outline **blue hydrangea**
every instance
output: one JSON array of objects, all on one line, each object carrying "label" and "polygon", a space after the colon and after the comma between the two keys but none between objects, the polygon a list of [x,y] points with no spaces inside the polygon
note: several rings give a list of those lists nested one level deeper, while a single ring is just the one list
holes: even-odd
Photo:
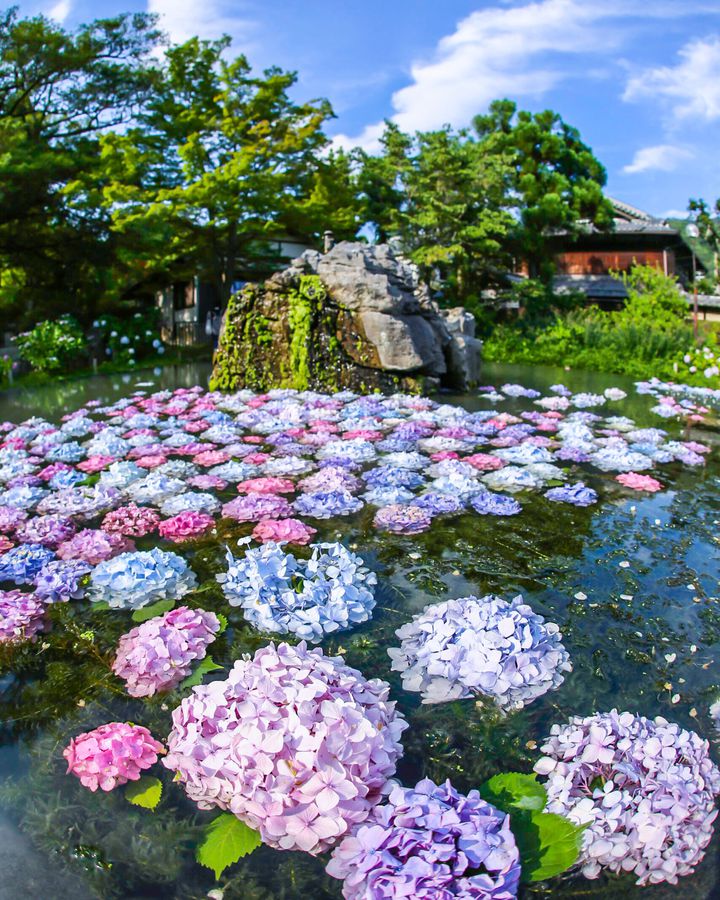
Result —
[{"label": "blue hydrangea", "polygon": [[53,560],[44,565],[35,577],[33,581],[36,596],[47,603],[54,603],[82,599],[85,595],[87,584],[87,575],[92,570],[91,566],[80,560]]},{"label": "blue hydrangea", "polygon": [[300,494],[294,502],[294,508],[299,514],[308,516],[312,518],[324,519],[339,516],[346,516],[358,511],[362,508],[363,502],[346,491],[338,490],[336,491],[324,491]]},{"label": "blue hydrangea", "polygon": [[470,505],[476,513],[483,515],[506,516],[512,516],[521,512],[522,508],[521,504],[513,498],[500,494],[488,491],[484,491],[471,498]]},{"label": "blue hydrangea", "polygon": [[555,502],[562,502],[581,507],[591,506],[597,502],[598,498],[596,491],[585,486],[584,482],[577,482],[576,484],[556,487],[547,491],[544,496],[549,500]]},{"label": "blue hydrangea", "polygon": [[55,552],[39,544],[21,544],[0,555],[0,581],[12,581],[17,584],[31,583],[40,570],[48,563],[55,559]]},{"label": "blue hydrangea", "polygon": [[155,548],[149,551],[127,552],[100,563],[92,572],[88,595],[92,602],[105,602],[112,608],[137,609],[162,599],[180,598],[196,587],[196,577],[184,559],[177,554]]},{"label": "blue hydrangea", "polygon": [[230,605],[243,607],[245,619],[261,631],[284,634],[291,633],[302,639],[317,642],[326,634],[350,627],[370,619],[375,603],[373,589],[376,583],[376,576],[365,567],[362,559],[337,542],[313,545],[310,560],[299,559],[283,550],[282,545],[269,542],[260,547],[247,550],[243,558],[236,558],[227,550],[228,571],[218,577]]}]

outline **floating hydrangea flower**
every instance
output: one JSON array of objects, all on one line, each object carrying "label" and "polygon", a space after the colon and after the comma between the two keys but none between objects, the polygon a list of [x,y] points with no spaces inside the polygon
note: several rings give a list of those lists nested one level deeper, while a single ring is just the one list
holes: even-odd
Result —
[{"label": "floating hydrangea flower", "polygon": [[320,641],[324,635],[369,620],[375,605],[373,589],[377,581],[374,573],[368,571],[360,558],[338,543],[325,543],[313,546],[310,560],[302,560],[284,552],[280,545],[269,543],[249,550],[238,560],[228,551],[228,572],[218,577],[229,603],[243,608],[246,620],[262,631],[284,634],[291,633],[305,640]]},{"label": "floating hydrangea flower", "polygon": [[411,501],[411,505],[419,508],[423,510],[433,517],[440,515],[450,515],[459,513],[463,511],[464,507],[462,500],[447,493],[430,491],[417,497]]},{"label": "floating hydrangea flower", "polygon": [[290,493],[294,492],[295,486],[291,479],[286,478],[269,476],[249,479],[241,482],[236,486],[239,493],[247,493],[276,494]]},{"label": "floating hydrangea flower", "polygon": [[67,560],[82,560],[91,565],[95,565],[121,553],[134,549],[133,543],[120,534],[104,531],[100,529],[84,529],[68,540],[59,545],[56,552],[59,558]]},{"label": "floating hydrangea flower", "polygon": [[634,472],[629,472],[617,475],[615,480],[624,486],[638,491],[655,492],[662,490],[663,486],[661,482],[649,476],[642,475]]},{"label": "floating hydrangea flower", "polygon": [[477,494],[471,498],[470,503],[473,510],[479,514],[483,515],[506,516],[512,516],[521,512],[522,508],[521,504],[517,501],[510,497],[489,491],[484,491]]},{"label": "floating hydrangea flower", "polygon": [[46,515],[33,517],[18,527],[16,534],[18,539],[24,543],[31,543],[40,544],[53,548],[59,544],[73,537],[76,531],[76,527],[72,519],[64,516],[54,515]]},{"label": "floating hydrangea flower", "polygon": [[517,895],[521,872],[519,853],[510,825],[510,817],[484,801],[475,789],[466,796],[458,793],[448,781],[440,787],[427,778],[412,788],[395,786],[386,802],[375,807],[366,821],[334,849],[326,872],[343,881],[343,897],[347,900],[379,900],[404,897],[410,900],[435,900],[455,897],[482,900],[513,900]]},{"label": "floating hydrangea flower", "polygon": [[37,634],[45,629],[45,604],[33,594],[25,593],[18,590],[0,591],[0,642],[18,642],[26,640],[34,640]]},{"label": "floating hydrangea flower", "polygon": [[9,506],[0,506],[0,533],[11,534],[21,525],[25,522],[28,517],[28,513],[21,508]]},{"label": "floating hydrangea flower", "polygon": [[88,596],[93,602],[105,602],[112,608],[137,609],[159,600],[169,598],[180,598],[196,587],[196,577],[182,557],[174,553],[154,548],[149,551],[123,553],[96,566],[92,572]]},{"label": "floating hydrangea flower", "polygon": [[36,596],[47,603],[65,602],[69,600],[82,599],[85,595],[87,584],[87,575],[91,570],[91,566],[81,560],[54,560],[46,564],[35,577],[33,582]]},{"label": "floating hydrangea flower", "polygon": [[190,674],[193,664],[206,656],[207,648],[214,640],[220,628],[220,621],[214,613],[182,606],[148,620],[121,637],[112,669],[117,676],[125,681],[128,694],[133,697],[146,697],[171,690]]},{"label": "floating hydrangea flower", "polygon": [[22,544],[12,548],[0,556],[0,581],[12,581],[18,584],[31,583],[42,567],[55,558],[55,553],[50,549],[38,544]]},{"label": "floating hydrangea flower", "polygon": [[236,498],[222,506],[222,516],[240,521],[259,521],[263,519],[274,519],[292,516],[292,507],[284,497],[272,494],[251,493]]},{"label": "floating hydrangea flower", "polygon": [[714,798],[720,793],[720,773],[709,757],[709,745],[696,734],[657,716],[654,720],[615,710],[586,717],[572,717],[566,725],[553,725],[550,736],[541,749],[545,756],[536,763],[534,771],[547,777],[548,811],[565,816],[576,824],[586,825],[580,859],[584,876],[595,879],[604,867],[615,873],[632,872],[640,886],[667,881],[675,885],[678,878],[693,872],[712,836],[712,824],[717,815]]},{"label": "floating hydrangea flower", "polygon": [[398,504],[392,504],[377,510],[372,523],[377,529],[399,534],[417,534],[426,530],[432,525],[432,517],[430,512],[418,505]]},{"label": "floating hydrangea flower", "polygon": [[306,515],[313,518],[324,519],[349,515],[358,511],[363,507],[363,501],[355,497],[347,491],[342,490],[324,491],[300,494],[293,504],[295,511],[302,515]]},{"label": "floating hydrangea flower", "polygon": [[169,540],[180,542],[194,538],[205,533],[213,527],[215,523],[214,517],[205,513],[187,510],[159,523],[158,529],[160,536]]},{"label": "floating hydrangea flower", "polygon": [[130,781],[139,780],[143,771],[148,769],[157,762],[158,754],[164,752],[164,746],[152,737],[148,729],[142,726],[119,722],[111,722],[73,738],[63,755],[68,764],[68,773],[77,776],[83,785],[94,792],[99,788],[107,792]]},{"label": "floating hydrangea flower", "polygon": [[524,603],[520,595],[508,602],[491,594],[480,599],[471,596],[431,605],[395,633],[401,640],[401,648],[389,648],[393,671],[401,671],[404,689],[421,692],[425,704],[468,698],[480,693],[492,697],[501,709],[519,709],[561,684],[564,679],[563,673],[571,670],[569,656],[562,643],[558,626],[545,620]]},{"label": "floating hydrangea flower", "polygon": [[598,498],[597,492],[590,488],[586,487],[582,481],[575,484],[556,487],[546,491],[544,496],[549,500],[555,502],[562,502],[581,507],[591,506],[597,502]]},{"label": "floating hydrangea flower", "polygon": [[254,528],[252,532],[253,539],[261,543],[273,542],[282,543],[286,542],[301,545],[308,544],[316,533],[316,529],[295,518],[286,519],[266,519],[258,523]]},{"label": "floating hydrangea flower", "polygon": [[102,529],[108,533],[115,533],[130,537],[142,537],[156,530],[160,521],[160,517],[156,511],[147,507],[139,507],[134,504],[120,507],[108,513],[103,520]]},{"label": "floating hydrangea flower", "polygon": [[339,657],[325,657],[320,649],[308,650],[304,642],[295,647],[271,644],[257,651],[252,659],[238,660],[226,680],[196,687],[173,713],[173,727],[168,739],[168,756],[162,761],[184,785],[188,796],[203,809],[219,808],[230,811],[260,833],[264,843],[282,850],[300,850],[314,854],[324,852],[368,816],[374,805],[387,793],[401,750],[399,739],[406,724],[388,699],[389,685],[377,679],[368,681]]}]

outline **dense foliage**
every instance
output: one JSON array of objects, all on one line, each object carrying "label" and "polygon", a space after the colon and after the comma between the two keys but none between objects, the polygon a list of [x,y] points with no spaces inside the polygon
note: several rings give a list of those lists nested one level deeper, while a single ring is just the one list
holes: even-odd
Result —
[{"label": "dense foliage", "polygon": [[124,314],[148,302],[157,288],[197,274],[213,285],[221,302],[230,296],[234,282],[266,276],[280,261],[277,241],[286,236],[319,247],[325,229],[346,240],[373,230],[378,240],[393,237],[451,303],[471,303],[521,254],[544,277],[549,271],[548,231],[560,227],[572,233],[582,217],[603,227],[609,223],[609,207],[601,195],[606,173],[576,132],[551,111],[538,114],[520,112],[507,100],[492,105],[489,114],[475,118],[475,131],[445,128],[410,136],[388,123],[380,155],[332,150],[323,129],[334,113],[326,100],[296,101],[296,74],[274,67],[257,74],[244,56],[233,56],[226,37],[167,46],[152,14],[128,14],[96,21],[70,32],[45,17],[22,18],[11,8],[0,19],[0,310],[10,326],[27,327],[71,307],[83,325],[106,313]]}]

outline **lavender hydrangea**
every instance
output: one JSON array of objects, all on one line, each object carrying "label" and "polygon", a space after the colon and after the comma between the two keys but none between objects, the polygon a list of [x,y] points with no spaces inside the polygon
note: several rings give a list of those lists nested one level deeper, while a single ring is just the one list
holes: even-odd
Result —
[{"label": "lavender hydrangea", "polygon": [[88,580],[87,576],[93,567],[80,560],[53,560],[45,565],[34,578],[35,595],[47,603],[54,603],[82,599],[85,595]]},{"label": "lavender hydrangea", "polygon": [[545,497],[549,500],[555,502],[562,502],[581,507],[585,507],[597,504],[598,496],[596,491],[588,487],[581,481],[571,485],[566,485],[553,488],[545,492]]},{"label": "lavender hydrangea", "polygon": [[491,697],[502,710],[519,709],[561,684],[564,679],[563,673],[571,670],[569,656],[562,643],[558,625],[546,621],[524,603],[521,595],[508,602],[491,594],[479,599],[472,596],[431,605],[395,633],[401,641],[401,647],[388,649],[394,671],[400,671],[405,690],[421,692],[425,704],[462,699],[481,694]]},{"label": "lavender hydrangea", "polygon": [[370,619],[375,603],[373,591],[377,577],[365,567],[362,559],[337,542],[313,545],[310,559],[303,560],[283,551],[280,544],[267,543],[260,547],[248,550],[240,560],[227,551],[228,572],[217,576],[230,605],[242,607],[246,619],[261,631],[285,634],[290,633],[311,642],[321,641],[325,634],[350,627]]},{"label": "lavender hydrangea", "polygon": [[471,498],[470,505],[475,512],[481,515],[506,516],[512,516],[521,512],[522,508],[521,504],[513,498],[500,494],[489,491],[482,491]]},{"label": "lavender hydrangea", "polygon": [[92,602],[105,602],[112,608],[137,609],[161,599],[182,597],[196,587],[197,579],[185,560],[175,553],[154,548],[149,551],[128,552],[100,563],[92,572],[88,595]]},{"label": "lavender hydrangea", "polygon": [[26,640],[34,640],[37,634],[45,629],[45,605],[35,595],[17,590],[10,591],[0,591],[0,643],[7,642],[18,642]]},{"label": "lavender hydrangea", "polygon": [[282,850],[301,850],[314,854],[324,852],[354,827],[366,820],[374,805],[387,793],[402,749],[398,739],[407,724],[388,699],[389,686],[378,679],[368,681],[357,671],[345,665],[341,657],[325,657],[320,649],[308,650],[304,642],[295,647],[271,644],[257,651],[253,658],[238,660],[226,680],[196,687],[174,712],[165,766],[174,771],[189,796],[202,810],[216,807],[230,811],[260,833],[265,843]]},{"label": "lavender hydrangea", "polygon": [[148,697],[171,690],[190,674],[194,662],[204,658],[209,644],[213,642],[220,628],[220,621],[214,613],[181,606],[162,615],[149,619],[120,638],[117,653],[112,668],[114,673],[125,682],[128,694],[133,697]]},{"label": "lavender hydrangea", "polygon": [[372,522],[377,529],[399,534],[417,534],[426,530],[432,525],[432,516],[430,512],[418,505],[398,504],[392,504],[378,509]]},{"label": "lavender hydrangea", "polygon": [[657,716],[654,720],[624,712],[613,711],[585,717],[572,717],[567,724],[553,726],[549,737],[541,749],[545,755],[535,764],[535,772],[547,777],[548,811],[568,817],[573,823],[586,825],[580,859],[583,875],[596,879],[604,868],[614,873],[631,872],[639,885],[677,882],[678,878],[693,872],[712,836],[712,824],[716,817],[715,798],[720,792],[720,773],[709,757],[709,745],[696,734]]},{"label": "lavender hydrangea", "polygon": [[17,530],[17,538],[24,543],[33,543],[55,548],[63,542],[72,538],[76,531],[76,527],[72,519],[59,515],[45,515],[31,518],[20,526]]},{"label": "lavender hydrangea", "polygon": [[323,519],[349,515],[359,511],[363,505],[363,501],[357,498],[345,490],[334,490],[299,494],[293,505],[296,512],[313,518]]},{"label": "lavender hydrangea", "polygon": [[517,895],[521,872],[519,853],[507,815],[484,801],[476,790],[464,795],[457,792],[449,781],[440,786],[425,778],[413,788],[395,786],[386,802],[375,807],[368,819],[334,849],[326,872],[343,881],[343,897],[347,900],[379,900],[404,897],[410,900],[450,900],[454,897],[483,900],[513,900]]}]

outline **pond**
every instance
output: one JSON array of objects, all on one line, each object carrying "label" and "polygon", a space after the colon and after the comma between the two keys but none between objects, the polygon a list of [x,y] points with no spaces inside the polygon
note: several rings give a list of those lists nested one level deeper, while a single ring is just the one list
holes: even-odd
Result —
[{"label": "pond", "polygon": [[[559,463],[598,494],[598,503],[585,507],[548,501],[539,490],[507,494],[521,502],[522,512],[511,516],[465,514],[437,518],[420,534],[395,534],[373,527],[374,505],[343,517],[304,519],[318,530],[312,541],[341,541],[377,575],[373,617],[349,630],[327,635],[320,645],[326,655],[339,655],[367,678],[383,678],[407,723],[395,777],[409,787],[425,777],[467,793],[500,772],[531,772],[553,724],[614,709],[673,721],[710,741],[714,762],[720,760],[718,736],[708,711],[720,694],[720,609],[718,602],[720,497],[719,432],[713,420],[692,425],[650,412],[657,399],[638,393],[628,378],[548,368],[486,365],[481,376],[487,386],[517,383],[551,396],[550,387],[563,382],[573,393],[622,388],[628,397],[589,411],[601,416],[629,416],[639,428],[664,428],[669,438],[712,446],[704,465],[658,464],[649,471],[663,486],[652,494],[618,485],[616,474],[579,461]],[[163,796],[154,812],[129,804],[122,788],[93,794],[67,773],[62,751],[74,737],[110,721],[143,724],[163,743],[171,727],[171,714],[190,688],[146,699],[131,699],[109,669],[119,638],[134,626],[130,610],[101,608],[81,600],[52,604],[52,627],[25,644],[0,644],[0,859],[5,863],[0,898],[212,898],[216,900],[328,900],[342,897],[342,884],[325,873],[327,858],[261,847],[225,871],[217,884],[213,872],[195,862],[195,850],[217,810],[199,810],[161,764],[151,770],[163,783]],[[520,594],[535,613],[558,625],[573,666],[560,685],[519,709],[502,713],[492,701],[479,697],[423,705],[392,668],[386,649],[400,645],[394,632],[429,605],[451,599],[490,594],[509,600]],[[240,558],[254,523],[222,518],[213,532],[184,543],[139,536],[137,550],[159,546],[187,558],[199,584],[182,602],[223,614],[229,623],[208,650],[218,669],[205,675],[204,683],[226,679],[234,661],[265,646],[271,638],[247,624],[238,606],[229,606],[215,577],[226,570],[225,545]],[[106,406],[134,393],[206,384],[208,368],[200,364],[0,393],[0,422],[42,416],[52,423],[91,400]],[[520,897],[710,899],[720,895],[720,841],[716,833],[696,871],[672,884],[637,887],[632,877],[604,874],[591,881],[574,872],[520,888]],[[492,401],[475,392],[435,398],[471,411],[495,410],[516,416],[541,409],[525,396]],[[234,480],[218,493],[223,503],[238,497]],[[99,528],[102,514],[81,526]]]}]

